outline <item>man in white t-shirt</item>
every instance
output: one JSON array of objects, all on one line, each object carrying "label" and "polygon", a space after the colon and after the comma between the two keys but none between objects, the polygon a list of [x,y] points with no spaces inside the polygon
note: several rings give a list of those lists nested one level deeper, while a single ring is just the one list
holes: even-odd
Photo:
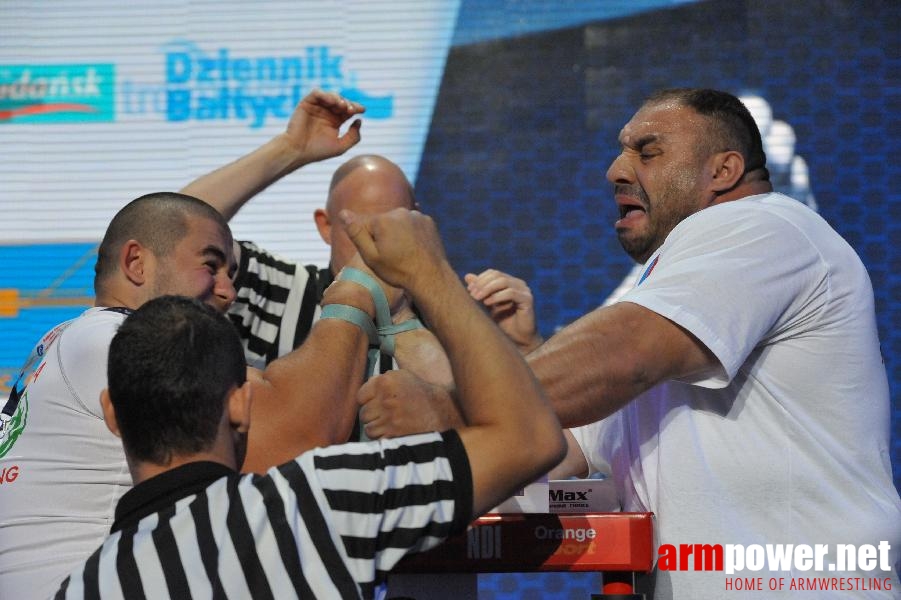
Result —
[{"label": "man in white t-shirt", "polygon": [[107,384],[106,360],[110,341],[126,315],[152,298],[168,293],[194,297],[223,311],[233,301],[235,292],[229,275],[234,269],[231,235],[227,223],[217,212],[200,200],[178,194],[160,193],[143,196],[126,205],[112,220],[98,250],[95,280],[96,304],[78,317],[55,327],[37,344],[14,386],[3,411],[11,417],[3,434],[0,468],[16,470],[17,478],[0,489],[0,598],[41,598],[50,595],[73,565],[84,558],[108,532],[116,502],[132,484],[121,442],[105,428],[99,393]]},{"label": "man in white t-shirt", "polygon": [[[84,559],[108,533],[117,501],[132,484],[120,441],[107,430],[99,402],[100,392],[106,385],[108,344],[126,314],[160,295],[175,294],[196,298],[224,312],[235,299],[233,241],[226,219],[206,202],[184,194],[165,192],[145,195],[129,203],[114,216],[99,247],[95,279],[96,305],[75,319],[57,326],[38,343],[0,412],[0,470],[13,474],[0,489],[0,598],[48,597],[77,562]],[[345,441],[351,433],[357,410],[356,393],[362,381],[366,363],[353,351],[336,352],[334,357],[311,356],[301,348],[270,364],[265,371],[248,369],[248,379],[253,382],[255,427],[250,436],[244,470],[258,472],[289,459],[309,448]],[[322,143],[325,138],[339,150],[357,143],[356,128],[339,137],[337,127],[363,109],[333,93],[315,92],[307,99],[315,110],[307,126],[313,131],[310,143]],[[403,306],[399,290],[389,291],[389,307]],[[304,377],[300,362],[309,370],[337,376]],[[406,343],[400,335],[398,346]]]},{"label": "man in white t-shirt", "polygon": [[[612,306],[592,312],[549,340],[528,361],[552,398],[563,423],[576,426],[604,419],[572,432],[575,445],[559,474],[579,475],[608,467],[618,486],[624,510],[653,511],[657,514],[658,542],[677,548],[691,544],[820,546],[826,552],[819,570],[801,570],[803,563],[736,572],[735,577],[785,578],[784,596],[800,578],[845,578],[817,597],[892,597],[899,585],[895,565],[901,550],[901,502],[893,485],[889,457],[889,402],[887,377],[880,354],[871,284],[863,264],[849,245],[816,213],[798,202],[771,191],[759,134],[747,110],[731,95],[710,90],[668,90],[651,97],[621,131],[622,152],[607,170],[621,215],[615,229],[626,252],[646,266],[636,286]],[[701,571],[702,556],[685,565],[659,560],[656,581],[657,598],[720,598],[729,592],[723,571]],[[839,544],[880,546],[886,549],[877,568],[837,570]],[[848,582],[857,577],[889,582],[890,591]]]},{"label": "man in white t-shirt", "polygon": [[[620,214],[614,228],[627,254],[644,265],[635,287],[614,304],[593,310],[554,335],[526,358],[569,432],[570,452],[551,477],[584,476],[600,470],[613,476],[624,510],[655,512],[659,553],[654,598],[720,599],[735,593],[738,578],[785,586],[772,597],[810,597],[809,585],[817,585],[816,598],[896,597],[899,587],[897,565],[901,549],[901,501],[893,484],[889,453],[890,410],[887,378],[879,347],[871,282],[863,265],[851,247],[813,210],[772,190],[759,131],[747,109],[733,95],[713,90],[666,90],[649,98],[619,134],[622,150],[607,172]],[[709,557],[694,552],[696,545],[720,545],[733,559],[750,547],[752,562],[734,573],[708,569]],[[822,555],[818,561],[804,559],[756,564],[757,552],[788,551],[802,545]],[[867,559],[842,566],[842,549]],[[410,395],[395,386],[386,393]]]}]

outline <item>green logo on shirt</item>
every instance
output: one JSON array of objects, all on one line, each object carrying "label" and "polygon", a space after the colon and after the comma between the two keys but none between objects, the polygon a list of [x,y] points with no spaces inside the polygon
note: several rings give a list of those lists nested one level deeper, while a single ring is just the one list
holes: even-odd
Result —
[{"label": "green logo on shirt", "polygon": [[67,321],[57,326],[45,335],[33,350],[13,385],[8,399],[0,412],[0,459],[7,454],[23,431],[27,422],[28,408],[27,386],[37,378],[45,364],[44,359],[48,350],[62,332],[70,325],[72,321]]},{"label": "green logo on shirt", "polygon": [[[15,386],[10,394],[10,398],[0,415],[0,458],[4,457],[12,447],[24,429],[27,421],[28,408],[27,391],[19,397],[20,390]],[[7,410],[11,410],[11,414],[7,414]]]}]

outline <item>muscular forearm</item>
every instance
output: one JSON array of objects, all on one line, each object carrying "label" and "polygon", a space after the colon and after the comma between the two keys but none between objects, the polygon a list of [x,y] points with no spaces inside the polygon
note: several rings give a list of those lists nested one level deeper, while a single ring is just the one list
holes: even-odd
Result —
[{"label": "muscular forearm", "polygon": [[399,367],[409,371],[427,383],[447,388],[453,384],[453,378],[447,356],[434,334],[426,329],[419,329],[402,333],[396,337],[395,358]]},{"label": "muscular forearm", "polygon": [[583,425],[607,416],[622,406],[645,387],[638,381],[631,381],[631,367],[628,348],[617,349],[615,340],[597,331],[597,319],[592,315],[586,315],[550,338],[534,352],[528,355],[527,361],[544,389],[563,427]]},{"label": "muscular forearm", "polygon": [[253,152],[227,165],[200,177],[183,188],[181,192],[201,199],[215,207],[227,219],[231,219],[247,201],[273,183],[309,162],[298,149],[297,150],[283,134],[277,136]]},{"label": "muscular forearm", "polygon": [[[474,509],[476,513],[483,512],[504,498],[527,477],[535,477],[553,466],[562,456],[562,437],[559,427],[534,378],[513,344],[469,298],[467,292],[454,281],[454,274],[447,265],[444,281],[453,283],[430,285],[431,290],[441,290],[440,295],[429,291],[430,299],[426,301],[412,289],[414,299],[446,349],[453,371],[459,406],[467,425],[460,434],[470,454],[474,485]],[[531,444],[531,448],[524,456],[523,449]]]},{"label": "muscular forearm", "polygon": [[[522,394],[529,399],[535,395],[531,377],[524,363],[512,359],[510,355],[516,353],[513,344],[503,336],[469,298],[465,291],[457,282],[449,266],[445,266],[432,284],[423,287],[426,291],[418,296],[413,290],[414,297],[447,352],[453,372],[457,391],[467,423],[476,424],[496,421],[508,406],[508,402],[466,402],[470,397],[515,396]],[[493,335],[484,335],[487,329]],[[433,293],[436,288],[441,293]]]},{"label": "muscular forearm", "polygon": [[[257,372],[252,391],[252,416],[247,456],[243,468],[244,472],[260,472],[288,460],[313,447],[345,442],[349,438],[357,412],[356,394],[364,378],[368,338],[359,327],[343,320],[325,319],[317,322],[302,346],[267,366],[264,372]],[[367,291],[351,282],[335,282],[326,295],[323,304],[338,303],[357,307],[371,315],[375,312]]]},{"label": "muscular forearm", "polygon": [[712,354],[690,334],[667,319],[643,307],[627,302],[617,304],[592,311],[557,333],[527,357],[527,361],[544,389],[564,427],[579,426],[596,421],[613,413],[641,393],[663,381],[687,376],[708,369],[717,363]]}]

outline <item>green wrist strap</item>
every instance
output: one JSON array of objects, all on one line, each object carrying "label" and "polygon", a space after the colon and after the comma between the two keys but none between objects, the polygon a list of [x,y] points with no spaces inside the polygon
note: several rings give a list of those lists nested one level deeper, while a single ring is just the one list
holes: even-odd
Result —
[{"label": "green wrist strap", "polygon": [[377,339],[374,343],[370,334],[371,343],[378,345],[380,351],[389,356],[393,356],[395,351],[395,343],[394,336],[400,333],[424,327],[418,319],[410,319],[399,324],[392,324],[390,309],[385,295],[381,287],[367,274],[357,269],[350,267],[346,267],[339,273],[339,279],[356,283],[369,291],[375,306],[375,323],[377,334]]},{"label": "green wrist strap", "polygon": [[379,337],[376,328],[368,314],[362,310],[352,306],[340,304],[330,304],[323,307],[320,315],[320,319],[335,319],[347,321],[361,328],[368,335],[370,346],[375,346],[379,344]]},{"label": "green wrist strap", "polygon": [[[369,378],[376,369],[380,361],[380,352],[393,357],[395,350],[395,336],[400,333],[416,329],[423,328],[423,324],[415,318],[396,324],[392,323],[390,309],[385,295],[382,289],[371,276],[355,268],[345,267],[338,275],[337,280],[349,281],[358,284],[367,290],[372,298],[375,308],[375,324],[366,312],[355,307],[341,304],[331,304],[323,306],[320,316],[321,319],[335,319],[347,321],[361,328],[367,336],[369,341],[365,379]],[[361,440],[368,439],[361,427],[360,434]]]}]

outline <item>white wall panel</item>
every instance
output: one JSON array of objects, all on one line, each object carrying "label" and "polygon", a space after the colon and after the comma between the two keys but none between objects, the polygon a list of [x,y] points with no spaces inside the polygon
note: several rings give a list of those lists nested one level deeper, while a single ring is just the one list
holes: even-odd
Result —
[{"label": "white wall panel", "polygon": [[[324,201],[331,172],[347,157],[362,153],[384,154],[399,164],[414,182],[458,7],[456,0],[434,2],[373,0],[276,2],[174,1],[126,3],[111,0],[52,2],[30,0],[0,4],[0,111],[18,105],[3,86],[21,81],[23,68],[35,77],[57,77],[63,72],[84,77],[84,65],[112,65],[111,85],[102,94],[111,94],[115,115],[109,122],[88,122],[71,113],[0,120],[0,242],[7,244],[99,240],[110,217],[126,202],[145,192],[180,188],[195,177],[237,158],[284,129],[285,117],[267,114],[261,124],[237,116],[231,105],[228,118],[176,120],[168,92],[185,89],[193,95],[217,93],[222,88],[251,95],[289,93],[298,84],[304,93],[313,87],[358,90],[374,98],[390,98],[390,109],[364,116],[363,141],[345,156],[307,167],[264,192],[233,219],[236,236],[254,240],[290,258],[324,265],[328,251],[316,234],[311,215]],[[185,56],[248,61],[252,66],[265,57],[298,62],[305,67],[300,80],[272,82],[251,77],[240,82],[233,76],[211,82],[197,82],[198,62],[171,60]],[[192,67],[192,78],[187,84],[167,79],[167,53],[171,64]]]}]

